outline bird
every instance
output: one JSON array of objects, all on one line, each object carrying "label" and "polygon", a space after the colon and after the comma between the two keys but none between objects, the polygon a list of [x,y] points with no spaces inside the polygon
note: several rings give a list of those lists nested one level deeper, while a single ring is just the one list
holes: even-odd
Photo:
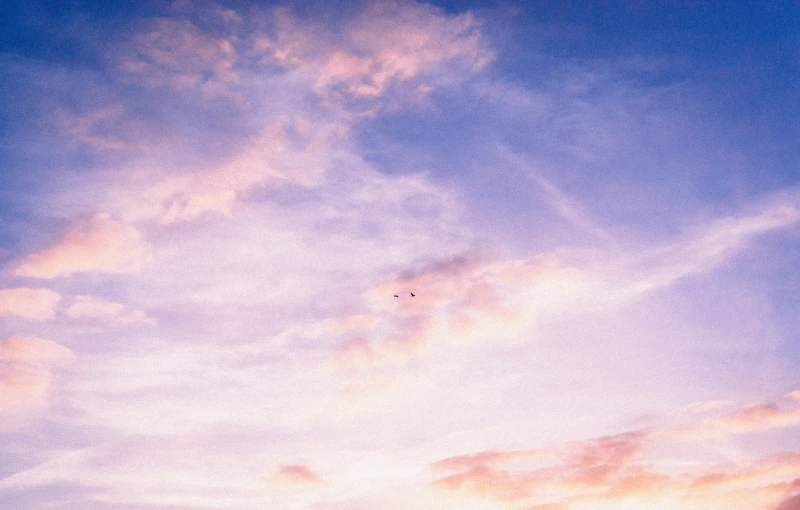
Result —
[{"label": "bird", "polygon": [[409,294],[411,294],[411,297],[414,297],[415,295],[413,292]]},{"label": "bird", "polygon": [[400,296],[396,295],[393,295],[393,297],[397,298]]}]

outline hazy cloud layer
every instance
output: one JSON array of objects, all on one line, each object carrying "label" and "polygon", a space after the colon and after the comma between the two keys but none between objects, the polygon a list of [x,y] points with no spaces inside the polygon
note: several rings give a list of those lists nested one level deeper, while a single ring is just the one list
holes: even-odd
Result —
[{"label": "hazy cloud layer", "polygon": [[[746,20],[763,19],[781,41],[797,35],[767,8],[741,16],[743,39],[725,39],[738,55],[715,46],[719,32],[698,19],[729,19],[704,7],[473,6],[399,1],[276,6],[181,2],[104,10],[44,6],[12,16],[11,49],[0,55],[2,111],[19,120],[13,130],[2,129],[0,216],[0,507],[81,509],[223,509],[352,510],[356,509],[581,510],[607,508],[792,510],[798,505],[800,457],[797,322],[799,188],[795,162],[797,126],[790,107],[794,75],[770,37],[757,37]],[[762,65],[737,68],[752,53]]]}]

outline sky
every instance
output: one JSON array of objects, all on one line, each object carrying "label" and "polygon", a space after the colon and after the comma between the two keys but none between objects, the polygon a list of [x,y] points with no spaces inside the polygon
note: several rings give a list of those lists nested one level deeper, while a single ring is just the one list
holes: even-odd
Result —
[{"label": "sky", "polygon": [[299,1],[279,3],[232,0],[114,2],[29,0],[2,2],[0,52],[0,507],[18,510],[620,510],[799,510],[800,504],[800,79],[800,7],[794,2],[665,2]]}]

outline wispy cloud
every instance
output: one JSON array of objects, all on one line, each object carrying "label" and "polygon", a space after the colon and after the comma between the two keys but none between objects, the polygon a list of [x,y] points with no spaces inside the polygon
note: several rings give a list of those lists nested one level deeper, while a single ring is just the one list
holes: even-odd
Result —
[{"label": "wispy cloud", "polygon": [[48,279],[86,272],[113,273],[128,273],[138,271],[144,261],[146,250],[142,236],[135,227],[113,219],[107,213],[100,213],[89,218],[81,220],[56,243],[43,249],[28,255],[18,262],[15,271],[15,275],[40,279]]},{"label": "wispy cloud", "polygon": [[190,89],[199,90],[204,97],[211,98],[222,96],[236,97],[230,86],[239,82],[240,78],[234,67],[237,57],[235,48],[231,41],[224,37],[217,37],[202,31],[188,20],[176,20],[165,18],[150,20],[145,30],[135,36],[128,45],[117,56],[120,68],[131,79],[139,80],[151,87],[169,87],[178,91]]},{"label": "wispy cloud", "polygon": [[[794,387],[792,264],[800,201],[795,188],[763,169],[764,186],[726,196],[754,154],[738,144],[692,85],[692,68],[668,77],[672,59],[647,56],[564,57],[589,36],[578,27],[556,34],[521,10],[488,7],[472,12],[403,0],[315,8],[239,3],[233,8],[179,1],[165,6],[65,17],[70,59],[56,63],[43,57],[0,57],[0,68],[11,71],[0,94],[26,127],[5,145],[0,172],[9,176],[0,240],[5,268],[0,274],[0,412],[16,425],[0,446],[0,506],[27,509],[47,502],[66,508],[164,508],[339,510],[370,508],[494,510],[590,510],[610,507],[697,510],[786,510],[796,503],[798,389],[776,399],[758,394]],[[52,168],[51,179],[28,179],[26,168]],[[24,73],[36,91],[21,91],[14,79]],[[647,416],[647,427],[630,425],[632,416]]]},{"label": "wispy cloud", "polygon": [[800,406],[793,392],[783,397],[783,402],[773,402],[754,404],[729,413],[704,420],[700,423],[684,427],[674,431],[678,437],[701,440],[711,438],[716,438],[739,434],[756,432],[773,428],[778,428],[794,426],[800,424]]},{"label": "wispy cloud", "polygon": [[0,342],[0,407],[0,412],[18,412],[37,408],[45,403],[52,381],[52,370],[57,366],[71,361],[75,358],[70,350],[50,340],[26,337],[11,337]]}]

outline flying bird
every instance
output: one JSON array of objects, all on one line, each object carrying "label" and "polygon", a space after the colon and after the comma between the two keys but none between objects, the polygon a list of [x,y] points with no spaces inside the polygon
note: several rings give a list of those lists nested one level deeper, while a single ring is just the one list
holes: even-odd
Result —
[{"label": "flying bird", "polygon": [[397,298],[400,296],[396,295],[393,295],[393,297]]},{"label": "flying bird", "polygon": [[415,295],[413,292],[411,293],[410,293],[413,298]]}]

